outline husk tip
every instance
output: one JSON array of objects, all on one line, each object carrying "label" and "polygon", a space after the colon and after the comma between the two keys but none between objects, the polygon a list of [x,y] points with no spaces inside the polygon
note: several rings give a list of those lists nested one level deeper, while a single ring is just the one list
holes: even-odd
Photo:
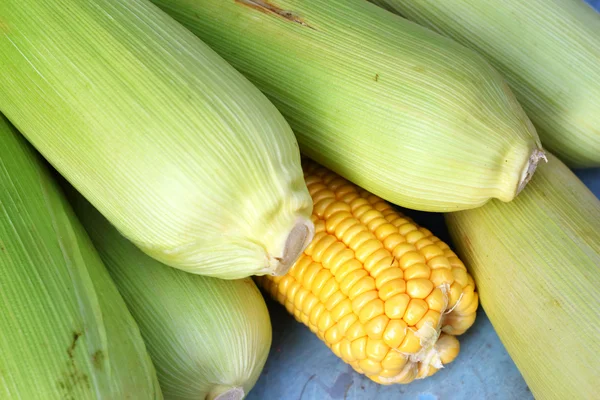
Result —
[{"label": "husk tip", "polygon": [[525,187],[529,182],[533,176],[538,165],[540,160],[548,161],[546,154],[543,149],[539,148],[535,148],[530,155],[526,166],[523,170],[520,179],[517,189],[516,195],[518,195]]}]

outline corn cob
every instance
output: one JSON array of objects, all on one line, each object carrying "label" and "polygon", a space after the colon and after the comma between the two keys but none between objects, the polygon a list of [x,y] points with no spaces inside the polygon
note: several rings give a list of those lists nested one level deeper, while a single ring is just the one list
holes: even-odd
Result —
[{"label": "corn cob", "polygon": [[311,239],[312,229],[310,222],[310,197],[303,182],[298,145],[288,124],[262,93],[206,45],[167,15],[146,0],[1,0],[0,10],[0,109],[56,169],[129,239],[149,255],[168,265],[190,272],[230,279],[265,273],[284,274]]},{"label": "corn cob", "polygon": [[598,379],[600,375],[600,315],[600,215],[600,202],[572,172],[557,158],[549,153],[549,163],[541,167],[525,191],[513,202],[505,204],[494,201],[478,209],[446,214],[446,219],[454,243],[472,273],[480,291],[482,304],[494,327],[535,397],[541,399],[593,399],[598,397]]},{"label": "corn cob", "polygon": [[262,296],[251,279],[225,280],[191,274],[168,267],[147,256],[128,241],[80,195],[68,186],[68,197],[137,323],[157,371],[159,382],[165,398],[183,400],[239,400],[253,388],[264,366],[270,349],[272,332],[268,311]]},{"label": "corn cob", "polygon": [[406,383],[431,375],[458,355],[459,344],[455,336],[464,333],[475,321],[478,298],[474,282],[462,263],[447,245],[379,198],[345,180],[316,163],[306,160],[304,165],[305,179],[314,202],[312,219],[316,230],[314,239],[286,276],[255,278],[260,285],[298,320],[306,325],[337,355],[359,372],[381,384]]},{"label": "corn cob", "polygon": [[542,155],[538,135],[503,79],[481,56],[459,44],[362,0],[279,0],[267,1],[245,0],[152,0],[202,39],[245,75],[270,98],[291,124],[304,154],[359,186],[390,202],[409,208],[430,211],[447,211],[478,207],[493,197],[509,202],[526,183]]},{"label": "corn cob", "polygon": [[600,166],[600,54],[600,15],[581,0],[526,0],[370,0],[370,1],[443,34],[481,53],[505,76],[515,94],[536,127],[543,145],[569,165],[580,167]]},{"label": "corn cob", "polygon": [[138,328],[89,239],[40,157],[19,133],[0,114],[0,399],[46,400],[163,399],[155,372]]}]

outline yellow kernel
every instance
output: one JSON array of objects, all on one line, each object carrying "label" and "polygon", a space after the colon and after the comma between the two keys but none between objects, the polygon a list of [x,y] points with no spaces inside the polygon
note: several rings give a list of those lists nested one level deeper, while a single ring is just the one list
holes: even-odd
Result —
[{"label": "yellow kernel", "polygon": [[383,241],[391,235],[393,234],[397,234],[398,232],[397,228],[391,224],[389,223],[384,223],[375,229],[374,233],[377,238],[381,241]]},{"label": "yellow kernel", "polygon": [[338,342],[330,346],[330,348],[334,354],[338,357],[343,359],[341,352],[341,342]]},{"label": "yellow kernel", "polygon": [[458,354],[460,350],[460,344],[456,337],[454,336],[442,333],[435,344],[435,348],[438,352],[440,359],[443,364],[447,364],[451,362],[455,359]]},{"label": "yellow kernel", "polygon": [[346,257],[353,257],[353,253],[345,254],[344,253],[345,250],[348,250],[346,246],[341,242],[337,240],[329,246],[323,253],[319,261],[326,269],[331,269],[332,263],[337,260],[340,254]]},{"label": "yellow kernel", "polygon": [[399,233],[407,237],[409,233],[414,232],[412,231],[417,231],[417,227],[414,224],[410,223],[406,223],[398,227]]},{"label": "yellow kernel", "polygon": [[334,326],[325,331],[325,333],[324,338],[326,343],[330,345],[332,345],[338,343],[343,337],[340,333],[338,327]]},{"label": "yellow kernel", "polygon": [[314,295],[320,298],[320,292],[325,286],[328,282],[330,278],[333,278],[333,275],[327,269],[321,268],[314,279],[312,285],[311,290]]},{"label": "yellow kernel", "polygon": [[[429,246],[435,245],[433,243],[427,236],[424,232],[422,232],[424,236],[420,239],[414,243],[415,247],[420,253],[424,255],[426,259],[428,259],[425,254],[423,250]],[[440,252],[440,254],[444,254],[441,251]]]},{"label": "yellow kernel", "polygon": [[417,299],[413,298],[409,303],[403,319],[409,326],[414,326],[425,314],[428,310],[428,306],[426,302],[421,299]]},{"label": "yellow kernel", "polygon": [[430,261],[436,257],[442,257],[444,256],[444,252],[436,245],[432,243],[424,247],[419,249],[427,261]]},{"label": "yellow kernel", "polygon": [[423,263],[419,263],[411,266],[404,271],[404,279],[406,280],[423,278],[425,279],[429,279],[431,273],[431,269],[427,265]]},{"label": "yellow kernel", "polygon": [[312,249],[311,256],[314,262],[320,263],[322,257],[330,246],[338,242],[337,238],[334,236],[326,234],[328,235],[323,235]]},{"label": "yellow kernel", "polygon": [[352,312],[352,308],[351,301],[347,298],[338,303],[338,305],[331,310],[330,311],[332,317],[335,321],[339,321],[340,320],[348,314]]},{"label": "yellow kernel", "polygon": [[378,316],[384,314],[384,302],[378,298],[373,300],[363,307],[359,312],[359,319],[363,324],[369,321],[373,318]]},{"label": "yellow kernel", "polygon": [[338,282],[342,282],[349,274],[356,271],[363,270],[362,264],[357,260],[353,258],[345,263],[341,266],[339,268],[337,272],[335,272],[335,276]]},{"label": "yellow kernel", "polygon": [[375,280],[372,276],[364,276],[363,278],[351,287],[348,293],[348,297],[352,300],[364,293],[369,291],[373,291],[376,289]]},{"label": "yellow kernel", "polygon": [[383,337],[384,342],[390,347],[394,349],[398,348],[404,339],[405,335],[406,335],[407,325],[403,320],[398,319],[394,319],[389,321],[385,330]]},{"label": "yellow kernel", "polygon": [[451,285],[454,281],[454,277],[450,269],[441,268],[432,270],[431,274],[430,279],[435,286],[438,287],[444,284]]},{"label": "yellow kernel", "polygon": [[319,330],[320,331],[324,332],[329,330],[335,323],[335,322],[328,311],[324,311],[318,321],[317,326]]},{"label": "yellow kernel", "polygon": [[373,231],[375,228],[370,225],[380,220],[383,220],[383,223],[388,222],[382,218],[382,214],[381,213],[370,206],[370,209],[366,212],[361,215],[360,220],[363,224],[367,225],[370,231]]},{"label": "yellow kernel", "polygon": [[[322,303],[318,303],[310,309],[310,321],[314,326],[318,325],[318,322],[323,312],[327,312],[327,311]],[[317,298],[313,296],[314,299],[318,302]]]},{"label": "yellow kernel", "polygon": [[395,255],[394,251],[400,244],[405,243],[406,243],[406,239],[401,235],[396,231],[396,232],[389,235],[383,240],[383,244],[386,249],[391,252]]},{"label": "yellow kernel", "polygon": [[308,317],[305,313],[300,313],[299,316],[300,322],[307,326],[309,326],[309,322]]},{"label": "yellow kernel", "polygon": [[346,231],[348,229],[359,222],[352,216],[350,212],[345,211],[341,211],[331,215],[325,222],[326,231],[331,234],[334,234],[337,238],[341,237]]},{"label": "yellow kernel", "polygon": [[325,220],[329,219],[331,216],[337,213],[345,211],[350,213],[350,206],[343,202],[339,201],[335,201],[329,205],[323,212],[323,216]]},{"label": "yellow kernel", "polygon": [[435,288],[432,292],[426,299],[429,309],[439,312],[445,311],[447,304],[447,297],[444,293],[441,288]]},{"label": "yellow kernel", "polygon": [[324,232],[326,231],[325,224],[326,223],[322,220],[319,220],[315,215],[314,217],[313,223],[314,225],[315,233],[319,233]]},{"label": "yellow kernel", "polygon": [[[329,207],[329,205],[336,201],[330,191],[326,191],[326,192],[322,199],[319,199],[319,197],[313,197],[313,214],[318,216],[319,218],[324,219],[324,214],[325,210]],[[315,196],[322,195],[320,193]]]},{"label": "yellow kernel", "polygon": [[452,268],[452,273],[454,277],[454,281],[459,283],[463,287],[467,286],[468,282],[468,278],[467,271],[463,269],[457,268]]},{"label": "yellow kernel", "polygon": [[385,301],[385,314],[391,319],[399,319],[403,317],[405,313],[409,303],[411,299],[410,296],[404,293],[405,294],[398,294],[390,298]]},{"label": "yellow kernel", "polygon": [[365,330],[365,326],[361,322],[357,320],[350,326],[346,332],[345,336],[348,340],[353,341],[356,339],[367,336],[367,331]]},{"label": "yellow kernel", "polygon": [[405,270],[415,264],[424,263],[425,263],[425,259],[422,255],[415,251],[414,251],[404,254],[399,260],[399,264],[402,269]]},{"label": "yellow kernel", "polygon": [[310,256],[302,255],[299,259],[292,267],[289,271],[288,274],[298,281],[302,280],[302,275],[305,271],[308,266],[313,262],[311,257]]},{"label": "yellow kernel", "polygon": [[364,260],[364,268],[372,274],[375,267],[381,267],[382,260],[386,260],[387,266],[389,267],[394,259],[389,252],[384,248],[379,248],[370,255]]},{"label": "yellow kernel", "polygon": [[403,242],[394,247],[392,251],[394,257],[399,260],[407,254],[415,251],[415,246],[407,242]]},{"label": "yellow kernel", "polygon": [[302,288],[300,288],[297,294],[294,299],[294,305],[297,309],[302,310],[304,309],[302,307],[304,302],[309,295],[310,294],[306,289]]},{"label": "yellow kernel", "polygon": [[457,306],[453,311],[459,314],[464,315],[475,313],[477,309],[478,305],[478,297],[477,293],[469,292],[471,293],[464,293],[462,298],[459,302]]},{"label": "yellow kernel", "polygon": [[340,341],[339,350],[341,354],[341,358],[346,362],[351,363],[357,361],[352,352],[352,342],[346,339],[344,339]]},{"label": "yellow kernel", "polygon": [[389,351],[385,358],[380,362],[384,370],[396,371],[396,374],[394,376],[399,374],[402,369],[403,369],[407,362],[407,357],[398,351],[393,350]]},{"label": "yellow kernel", "polygon": [[440,312],[434,311],[435,310],[430,310],[426,312],[426,313],[419,321],[416,325],[417,330],[422,328],[425,324],[429,323],[432,327],[437,329],[437,328],[439,324],[441,315]]},{"label": "yellow kernel", "polygon": [[318,298],[317,298],[309,292],[301,306],[301,310],[308,315],[312,312],[313,308],[320,304],[319,303]]},{"label": "yellow kernel", "polygon": [[286,301],[284,306],[288,312],[288,313],[293,314],[295,308],[293,303],[289,301]]},{"label": "yellow kernel", "polygon": [[377,361],[382,361],[390,349],[382,340],[373,339],[368,337],[367,342],[366,352],[369,359]]},{"label": "yellow kernel", "polygon": [[421,350],[421,346],[420,339],[416,336],[414,331],[411,329],[407,329],[406,335],[401,345],[398,347],[398,351],[406,354],[410,354],[415,353]]},{"label": "yellow kernel", "polygon": [[348,295],[350,290],[356,284],[364,277],[368,275],[367,271],[363,269],[358,269],[353,271],[346,275],[346,276],[340,283],[340,290],[346,295]]},{"label": "yellow kernel", "polygon": [[343,336],[346,336],[348,330],[357,320],[358,322],[358,317],[354,314],[352,313],[347,315],[338,321],[337,326],[339,328],[340,332]]},{"label": "yellow kernel", "polygon": [[380,241],[373,237],[363,243],[360,247],[354,248],[356,258],[360,261],[364,263],[367,259],[370,256],[378,250],[384,247]]},{"label": "yellow kernel", "polygon": [[413,244],[417,244],[415,243],[426,236],[422,233],[422,232],[418,230],[414,230],[406,234],[407,243],[408,242]]},{"label": "yellow kernel", "polygon": [[361,369],[362,369],[364,374],[369,375],[377,375],[382,369],[381,364],[380,362],[369,359],[364,359],[359,362],[359,365]]},{"label": "yellow kernel", "polygon": [[374,290],[364,293],[356,298],[357,299],[352,300],[352,309],[354,312],[358,312],[364,308],[367,304],[373,300],[378,298],[378,292],[375,290]]},{"label": "yellow kernel", "polygon": [[374,237],[373,234],[364,227],[364,225],[360,225],[361,231],[359,232],[349,240],[344,237],[344,242],[348,243],[348,247],[355,251],[355,257],[357,250],[361,250],[361,247],[366,246],[367,251],[369,248],[369,242],[373,241],[379,243]]},{"label": "yellow kernel", "polygon": [[455,282],[450,287],[449,298],[448,307],[449,309],[454,307],[459,299],[462,293],[462,287],[459,283]]},{"label": "yellow kernel", "polygon": [[396,267],[392,267],[383,271],[377,275],[375,283],[377,288],[380,289],[386,283],[395,279],[403,279],[404,273],[401,268]]},{"label": "yellow kernel", "polygon": [[424,299],[433,291],[434,287],[433,283],[428,279],[412,279],[406,281],[406,293],[414,299]]},{"label": "yellow kernel", "polygon": [[467,270],[464,264],[456,255],[457,254],[451,253],[453,254],[449,257],[447,257],[449,262],[453,269],[454,268],[458,268]]},{"label": "yellow kernel", "polygon": [[358,360],[363,360],[367,358],[366,351],[367,336],[353,340],[351,343],[351,349],[353,357]]},{"label": "yellow kernel", "polygon": [[463,334],[466,330],[472,326],[475,321],[476,317],[476,313],[475,312],[468,314],[457,314],[453,312],[444,317],[444,326],[441,331],[454,335],[458,335]]},{"label": "yellow kernel", "polygon": [[376,279],[382,274],[386,271],[390,269],[400,269],[396,260],[391,256],[382,259],[371,269],[370,274]]},{"label": "yellow kernel", "polygon": [[400,369],[384,369],[377,375],[382,378],[393,378],[399,374],[400,373]]},{"label": "yellow kernel", "polygon": [[304,272],[302,278],[302,283],[305,288],[310,288],[314,279],[318,273],[322,268],[322,266],[318,263],[314,262],[309,265]]},{"label": "yellow kernel", "polygon": [[369,337],[375,339],[381,339],[386,328],[390,320],[386,315],[381,315],[372,319],[364,325],[366,331]]},{"label": "yellow kernel", "polygon": [[275,291],[282,294],[286,295],[295,281],[296,280],[292,277],[288,275],[286,275],[277,278],[282,278],[277,281],[273,279],[272,283],[275,283],[276,289]]},{"label": "yellow kernel", "polygon": [[451,265],[447,258],[444,256],[437,256],[427,261],[427,263],[430,267],[431,268],[435,270],[440,268],[451,269]]},{"label": "yellow kernel", "polygon": [[379,296],[382,300],[386,301],[393,296],[397,294],[405,293],[406,289],[406,282],[402,279],[395,279],[388,282],[383,285],[379,290]]},{"label": "yellow kernel", "polygon": [[323,285],[323,287],[319,293],[319,297],[321,301],[321,302],[326,303],[329,298],[337,291],[339,290],[339,286],[337,282],[333,276]]},{"label": "yellow kernel", "polygon": [[330,311],[337,306],[341,302],[348,298],[341,291],[337,291],[329,297],[329,298],[325,303],[326,309]]}]

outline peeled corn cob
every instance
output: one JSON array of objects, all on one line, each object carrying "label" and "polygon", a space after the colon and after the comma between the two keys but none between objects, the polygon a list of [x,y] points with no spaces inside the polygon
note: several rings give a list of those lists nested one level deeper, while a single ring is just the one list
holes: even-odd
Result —
[{"label": "peeled corn cob", "polygon": [[569,165],[581,167],[600,166],[600,15],[582,0],[369,0],[375,3],[445,35],[481,53],[504,75],[525,110],[535,125],[544,146]]},{"label": "peeled corn cob", "polygon": [[481,294],[482,305],[499,336],[536,398],[543,399],[594,399],[598,397],[600,370],[600,200],[557,158],[549,153],[549,162],[541,167],[527,189],[513,202],[506,204],[494,201],[478,209],[446,214],[449,230],[458,250],[472,272]]},{"label": "peeled corn cob", "polygon": [[229,279],[269,273],[284,274],[312,238],[310,197],[303,182],[298,145],[288,123],[259,90],[206,45],[158,8],[144,0],[1,0],[0,9],[0,109],[52,165],[124,235],[149,255],[168,265],[195,273]]},{"label": "peeled corn cob", "polygon": [[0,115],[0,399],[47,400],[163,399],[156,374],[137,326],[88,237],[41,158],[22,136]]},{"label": "peeled corn cob", "polygon": [[389,204],[313,162],[305,159],[304,168],[306,182],[314,202],[312,219],[316,230],[315,238],[286,276],[278,277],[257,277],[257,282],[298,320],[308,326],[337,355],[359,372],[381,384],[406,383],[431,375],[455,358],[459,351],[459,343],[455,336],[464,333],[475,321],[478,297],[473,280],[452,250],[429,231],[393,209]]},{"label": "peeled corn cob", "polygon": [[303,154],[383,199],[408,208],[429,211],[452,211],[480,206],[493,197],[510,202],[525,185],[543,154],[537,133],[501,75],[480,55],[453,41],[362,0],[227,0],[152,0],[213,48],[261,89],[281,111],[294,130]]}]

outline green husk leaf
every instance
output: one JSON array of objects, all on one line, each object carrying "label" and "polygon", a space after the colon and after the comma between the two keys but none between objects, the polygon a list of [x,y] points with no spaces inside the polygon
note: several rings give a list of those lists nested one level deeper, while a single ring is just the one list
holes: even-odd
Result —
[{"label": "green husk leaf", "polygon": [[370,1],[454,39],[484,55],[506,78],[519,101],[534,124],[545,147],[571,166],[582,167],[600,166],[600,43],[600,15],[582,0],[511,0],[495,1],[487,0],[370,0]]},{"label": "green husk leaf", "polygon": [[135,396],[150,399],[163,399],[155,373],[138,328],[84,231],[40,158],[25,140],[4,118],[0,117],[0,390],[0,398],[41,399],[119,399]]},{"label": "green husk leaf", "polygon": [[475,279],[483,308],[536,398],[545,399],[596,398],[600,371],[599,353],[600,302],[600,202],[574,174],[557,158],[550,154],[548,164],[542,165],[528,186],[513,202],[506,204],[495,201],[477,209],[445,214],[449,229],[460,256]]},{"label": "green husk leaf", "polygon": [[232,0],[151,0],[201,38],[262,90],[285,116],[294,130],[302,153],[365,189],[393,203],[409,208],[431,211],[461,210],[480,206],[493,197],[509,202],[527,182],[541,157],[539,140],[533,127],[501,76],[481,56],[455,42],[362,0],[274,0],[270,1]]},{"label": "green husk leaf", "polygon": [[124,238],[111,224],[81,196],[71,189],[69,195],[79,217],[85,226],[100,255],[138,324],[157,371],[160,384],[166,399],[239,400],[253,388],[264,366],[271,346],[271,325],[267,308],[262,296],[250,278],[238,280],[224,280],[191,274],[171,268],[149,257]]}]

